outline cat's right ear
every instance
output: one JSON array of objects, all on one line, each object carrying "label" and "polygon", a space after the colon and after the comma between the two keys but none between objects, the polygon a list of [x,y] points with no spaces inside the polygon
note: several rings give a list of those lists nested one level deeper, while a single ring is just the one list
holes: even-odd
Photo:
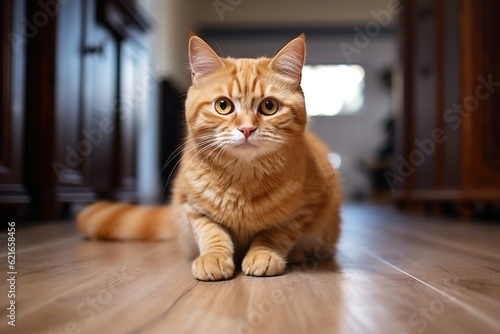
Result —
[{"label": "cat's right ear", "polygon": [[203,40],[199,37],[193,34],[189,40],[189,59],[192,76],[193,83],[195,84],[200,79],[208,75],[225,66],[225,65],[221,59],[209,45]]},{"label": "cat's right ear", "polygon": [[270,63],[270,67],[276,71],[284,75],[290,79],[296,84],[299,85],[301,81],[302,69],[304,64],[306,51],[305,38],[304,34],[301,34],[286,45],[273,57]]}]

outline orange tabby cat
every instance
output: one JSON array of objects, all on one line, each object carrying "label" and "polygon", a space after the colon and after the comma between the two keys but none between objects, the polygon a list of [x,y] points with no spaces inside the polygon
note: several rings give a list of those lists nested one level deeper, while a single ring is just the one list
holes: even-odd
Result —
[{"label": "orange tabby cat", "polygon": [[162,207],[143,207],[126,204],[97,203],[84,210],[78,217],[78,225],[83,234],[94,238],[136,240],[171,238],[175,231],[172,222],[176,222],[180,232],[179,241],[193,259],[192,270],[194,277],[200,280],[220,280],[232,277],[235,270],[235,262],[240,263],[244,275],[269,276],[283,274],[287,262],[301,261],[321,249],[333,253],[340,231],[340,192],[339,181],[327,158],[328,149],[306,129],[307,117],[300,81],[305,55],[305,37],[301,35],[290,42],[272,58],[246,59],[220,58],[200,37],[192,36],[189,42],[189,55],[192,74],[192,85],[187,94],[186,109],[187,137],[180,165],[174,182],[172,204]]}]

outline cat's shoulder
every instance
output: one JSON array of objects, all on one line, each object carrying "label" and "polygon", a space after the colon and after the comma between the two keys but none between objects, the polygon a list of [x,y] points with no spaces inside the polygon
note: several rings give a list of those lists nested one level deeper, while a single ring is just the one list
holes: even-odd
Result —
[{"label": "cat's shoulder", "polygon": [[328,154],[329,150],[329,149],[325,143],[315,134],[311,131],[310,130],[306,130],[305,134],[304,134],[307,145],[311,151],[324,155],[324,154]]}]

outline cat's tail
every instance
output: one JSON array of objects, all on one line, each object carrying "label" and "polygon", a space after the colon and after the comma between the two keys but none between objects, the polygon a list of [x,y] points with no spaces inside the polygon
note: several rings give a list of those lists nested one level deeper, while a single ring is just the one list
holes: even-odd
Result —
[{"label": "cat's tail", "polygon": [[98,202],[82,210],[77,217],[77,225],[79,230],[84,236],[96,239],[119,240],[165,240],[174,238],[176,234],[176,227],[171,207],[166,205],[160,206],[146,206],[123,203],[102,202]]}]

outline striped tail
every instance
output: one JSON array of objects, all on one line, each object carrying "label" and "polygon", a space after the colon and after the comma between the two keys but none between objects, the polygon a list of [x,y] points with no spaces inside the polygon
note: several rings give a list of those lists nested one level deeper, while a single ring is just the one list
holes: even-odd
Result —
[{"label": "striped tail", "polygon": [[176,234],[176,228],[174,220],[171,213],[171,209],[169,205],[159,206],[145,206],[123,203],[98,202],[82,210],[77,217],[77,227],[84,236],[96,239],[119,240],[165,240],[174,238]]}]

